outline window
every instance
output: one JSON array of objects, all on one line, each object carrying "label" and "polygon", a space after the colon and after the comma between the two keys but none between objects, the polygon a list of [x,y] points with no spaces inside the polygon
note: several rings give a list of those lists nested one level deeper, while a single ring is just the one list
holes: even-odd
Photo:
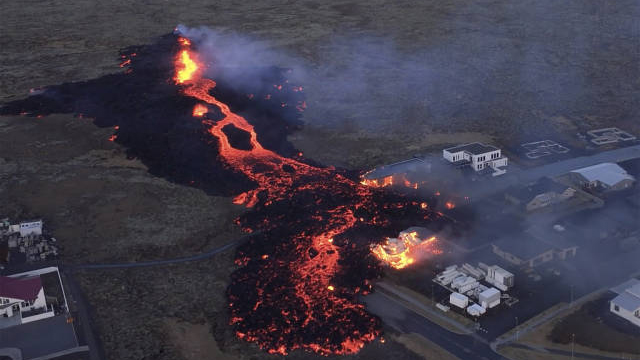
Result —
[{"label": "window", "polygon": [[619,310],[620,310],[618,305],[614,305],[614,311],[619,312]]}]

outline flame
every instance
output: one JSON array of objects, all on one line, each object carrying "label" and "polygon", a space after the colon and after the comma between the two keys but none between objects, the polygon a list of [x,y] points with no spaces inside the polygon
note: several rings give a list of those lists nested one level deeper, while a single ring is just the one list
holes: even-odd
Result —
[{"label": "flame", "polygon": [[450,210],[451,209],[455,208],[455,203],[451,202],[452,201],[448,201],[445,203],[445,207]]},{"label": "flame", "polygon": [[205,105],[201,104],[196,104],[193,110],[193,116],[196,117],[201,117],[208,112],[208,108]]},{"label": "flame", "polygon": [[362,176],[360,183],[363,185],[372,187],[381,188],[397,185],[401,185],[407,188],[418,189],[419,185],[420,184],[409,181],[404,174],[397,174],[388,176],[378,179],[367,179]]},{"label": "flame", "polygon": [[371,251],[379,260],[393,268],[398,269],[402,269],[407,267],[417,261],[417,256],[424,252],[428,252],[434,254],[438,254],[442,252],[435,247],[436,243],[436,237],[432,236],[426,239],[420,239],[416,231],[410,232],[401,232],[398,238],[387,238],[384,244],[372,245]]},{"label": "flame", "polygon": [[196,61],[192,58],[192,54],[187,50],[183,49],[179,54],[177,65],[178,70],[177,70],[175,78],[176,82],[180,84],[190,81],[194,78],[195,74],[199,67]]}]

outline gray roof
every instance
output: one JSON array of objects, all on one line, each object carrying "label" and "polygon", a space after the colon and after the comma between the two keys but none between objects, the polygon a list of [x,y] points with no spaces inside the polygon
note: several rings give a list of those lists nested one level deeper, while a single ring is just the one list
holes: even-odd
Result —
[{"label": "gray roof", "polygon": [[487,145],[477,142],[474,143],[471,143],[457,146],[445,149],[447,151],[451,153],[459,152],[461,151],[465,151],[475,155],[483,154],[488,152],[500,150],[492,145]]},{"label": "gray roof", "polygon": [[622,167],[614,163],[603,163],[570,171],[573,173],[578,173],[588,181],[590,182],[594,181],[598,181],[608,186],[613,186],[624,180],[635,180],[633,176],[629,175]]},{"label": "gray roof", "polygon": [[629,280],[612,288],[609,290],[617,294],[619,294],[623,293],[628,289],[634,286],[635,285],[640,284],[640,280],[636,279],[637,278],[633,278]]},{"label": "gray roof", "polygon": [[626,310],[630,312],[634,312],[636,310],[640,308],[640,298],[633,295],[627,292],[624,292],[613,299],[611,302]]},{"label": "gray roof", "polygon": [[528,234],[524,233],[523,235],[517,238],[511,237],[507,237],[494,243],[494,246],[496,246],[502,250],[515,256],[522,260],[527,261],[555,248],[555,247],[547,243],[543,242]]},{"label": "gray roof", "polygon": [[527,203],[534,199],[538,195],[550,192],[554,192],[560,194],[570,187],[566,186],[554,181],[546,176],[533,183],[526,186],[512,186],[507,191],[508,194],[519,200],[523,203]]}]

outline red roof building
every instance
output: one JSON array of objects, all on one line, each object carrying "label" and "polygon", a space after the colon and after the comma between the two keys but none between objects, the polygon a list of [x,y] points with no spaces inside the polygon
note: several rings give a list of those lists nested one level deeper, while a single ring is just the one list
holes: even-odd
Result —
[{"label": "red roof building", "polygon": [[15,278],[0,276],[0,297],[5,298],[19,299],[25,301],[33,301],[37,299],[39,293],[42,288],[42,283],[40,277],[36,276],[24,278]]}]

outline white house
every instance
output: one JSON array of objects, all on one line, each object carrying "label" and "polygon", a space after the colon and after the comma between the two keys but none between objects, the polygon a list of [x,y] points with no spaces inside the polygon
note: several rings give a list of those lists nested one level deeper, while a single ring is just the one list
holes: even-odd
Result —
[{"label": "white house", "polygon": [[465,165],[469,164],[475,171],[480,171],[486,168],[494,169],[493,176],[505,174],[506,170],[498,168],[507,166],[508,162],[508,158],[502,156],[501,150],[493,146],[476,142],[457,146],[449,148],[443,150],[443,157],[448,161],[455,164]]},{"label": "white house", "polygon": [[[610,311],[615,314],[625,319],[639,327],[640,327],[640,281],[633,282],[629,282],[625,290],[620,289],[619,295],[610,301]],[[634,283],[634,285],[629,285]]]},{"label": "white house", "polygon": [[20,316],[21,320],[20,323],[24,323],[55,315],[52,311],[48,311],[43,287],[40,276],[18,277],[10,277],[0,276],[0,316],[5,317]]},{"label": "white house", "polygon": [[19,228],[20,236],[22,237],[26,236],[30,234],[41,235],[42,233],[42,227],[43,223],[42,220],[34,220],[30,221],[26,221],[22,222],[19,224]]}]

